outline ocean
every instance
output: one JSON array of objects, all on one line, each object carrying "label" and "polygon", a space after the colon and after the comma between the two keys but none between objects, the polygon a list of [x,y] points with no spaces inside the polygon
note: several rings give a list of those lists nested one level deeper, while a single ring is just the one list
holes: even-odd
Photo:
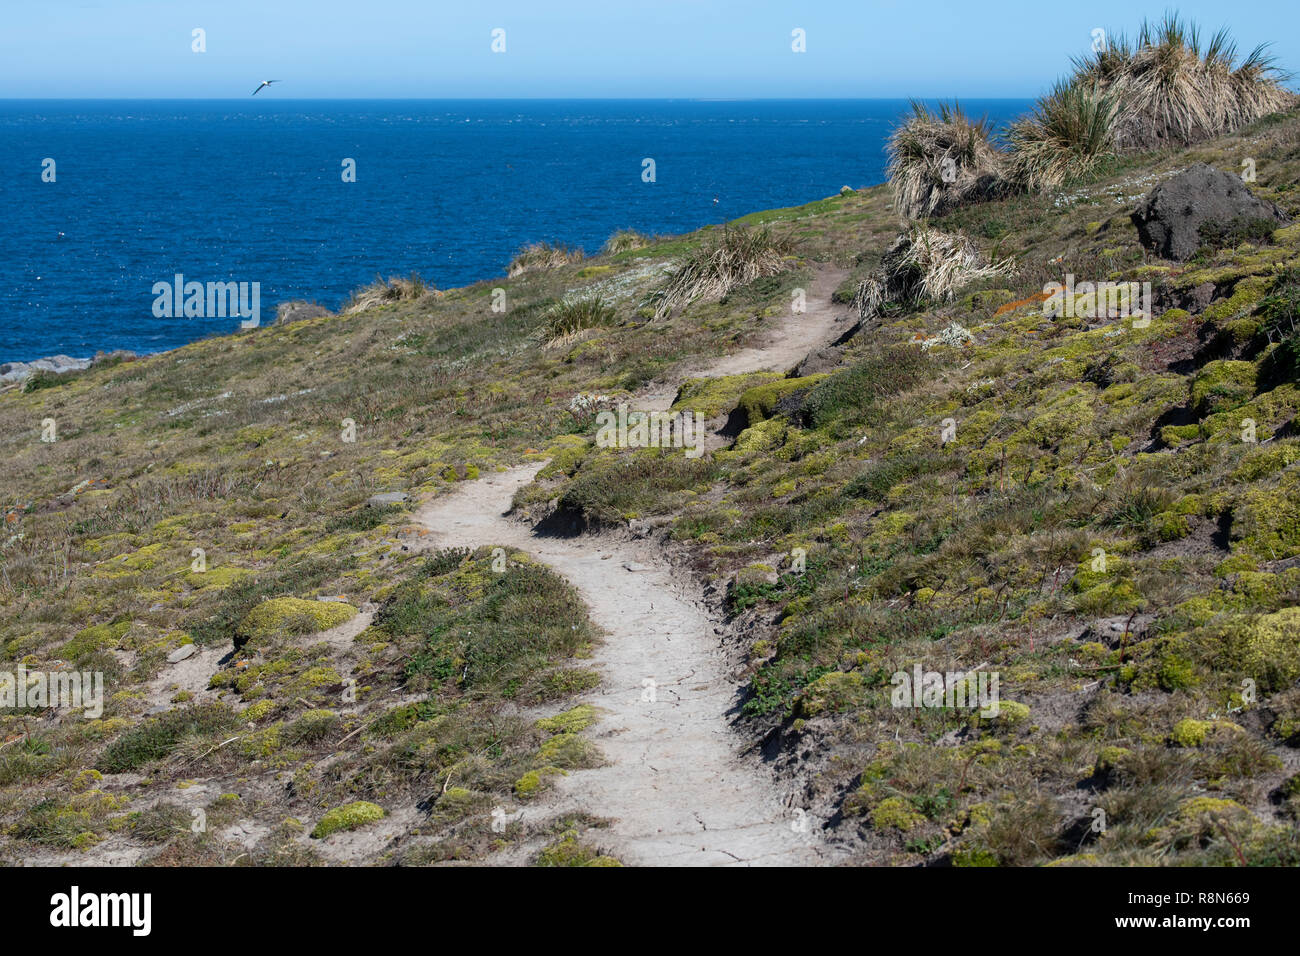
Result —
[{"label": "ocean", "polygon": [[[298,101],[276,98],[273,90],[238,101],[0,100],[0,361],[28,361],[59,353],[81,358],[120,348],[147,354],[239,328],[239,317],[156,316],[154,284],[184,281],[259,283],[262,322],[272,321],[277,302],[300,297],[334,309],[374,277],[415,273],[441,289],[501,275],[521,244],[542,240],[581,246],[591,255],[617,228],[675,234],[768,208],[800,204],[884,180],[885,139],[908,105],[902,100],[750,101],[416,101]],[[1002,124],[1029,110],[1030,100],[969,100],[962,107]],[[355,163],[355,182],[344,182],[345,159]]]}]

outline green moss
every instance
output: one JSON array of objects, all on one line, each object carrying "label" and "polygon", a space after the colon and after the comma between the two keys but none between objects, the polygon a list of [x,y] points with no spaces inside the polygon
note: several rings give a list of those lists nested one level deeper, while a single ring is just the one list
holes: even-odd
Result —
[{"label": "green moss", "polygon": [[351,619],[358,612],[350,604],[334,601],[313,601],[290,597],[282,597],[264,601],[253,608],[239,624],[236,633],[238,644],[270,642],[278,638],[298,636],[326,631]]},{"label": "green moss", "polygon": [[1201,644],[1209,649],[1217,666],[1227,668],[1257,681],[1260,688],[1266,691],[1280,690],[1300,678],[1300,607],[1287,607],[1273,613],[1216,620],[1198,635]]},{"label": "green moss", "polygon": [[1194,409],[1202,416],[1233,409],[1245,403],[1254,395],[1257,370],[1254,362],[1227,360],[1209,362],[1197,372],[1192,382],[1191,397]]},{"label": "green moss", "polygon": [[548,765],[569,769],[593,766],[599,763],[599,751],[593,743],[575,732],[560,732],[543,742],[539,751],[539,758]]},{"label": "green moss", "polygon": [[1186,515],[1171,511],[1166,511],[1155,516],[1152,523],[1157,537],[1162,541],[1171,541],[1184,538],[1191,533],[1190,523]]},{"label": "green moss", "polygon": [[748,389],[740,396],[739,406],[744,413],[747,424],[751,426],[769,418],[775,413],[778,403],[784,398],[794,392],[811,387],[827,377],[824,373],[797,378],[786,378]]},{"label": "green moss", "polygon": [[1171,742],[1180,747],[1201,747],[1211,735],[1244,733],[1243,728],[1236,724],[1225,720],[1200,720],[1185,718],[1175,725],[1170,735]]},{"label": "green moss", "polygon": [[1081,434],[1091,426],[1094,416],[1090,395],[1080,388],[1071,388],[1051,402],[1047,409],[1030,419],[1022,433],[1026,439],[1042,448],[1052,447],[1069,437]]},{"label": "green moss", "polygon": [[513,790],[516,796],[521,799],[528,799],[535,796],[544,789],[547,784],[548,778],[566,773],[563,769],[556,767],[545,767],[526,772],[514,783]]},{"label": "green moss", "polygon": [[757,385],[781,379],[777,373],[760,372],[711,378],[689,379],[681,386],[671,411],[682,412],[689,410],[707,419],[715,418],[736,407],[741,395],[747,390]]},{"label": "green moss", "polygon": [[1027,722],[1031,714],[1031,707],[1020,702],[1002,700],[997,703],[998,711],[997,716],[989,718],[1009,726],[1017,726]]},{"label": "green moss", "polygon": [[919,812],[904,798],[896,796],[887,798],[879,803],[871,812],[870,817],[875,828],[883,830],[891,828],[906,832],[925,822],[925,816]]},{"label": "green moss", "polygon": [[534,864],[541,867],[618,867],[623,865],[617,858],[603,854],[581,841],[576,830],[569,830],[559,839],[551,843],[539,853]]},{"label": "green moss", "polygon": [[224,565],[215,567],[210,567],[201,572],[187,570],[183,576],[185,583],[194,588],[209,588],[218,589],[228,587],[250,576],[255,573],[248,569]]},{"label": "green moss", "polygon": [[750,454],[770,451],[780,446],[785,440],[789,427],[788,423],[781,417],[764,420],[747,428],[737,437],[732,450],[744,454]]},{"label": "green moss", "polygon": [[1247,453],[1231,476],[1231,481],[1240,484],[1255,482],[1287,467],[1300,459],[1300,440],[1291,439],[1278,441],[1267,446],[1254,446]]},{"label": "green moss", "polygon": [[354,830],[384,818],[386,814],[382,807],[367,801],[357,801],[333,809],[324,814],[311,832],[311,838],[323,839],[337,832]]},{"label": "green moss", "polygon": [[1161,689],[1170,692],[1193,687],[1200,683],[1195,663],[1187,657],[1174,653],[1167,653],[1161,658],[1156,677],[1157,682]]},{"label": "green moss", "polygon": [[544,718],[537,721],[536,726],[544,732],[550,734],[577,733],[587,728],[598,720],[598,715],[596,709],[590,705],[583,704],[549,718]]},{"label": "green moss", "polygon": [[1196,821],[1207,816],[1217,816],[1229,818],[1253,818],[1249,811],[1239,803],[1230,799],[1215,798],[1206,796],[1199,796],[1187,800],[1180,805],[1177,815],[1179,821],[1186,822]]},{"label": "green moss", "polygon": [[117,648],[119,641],[131,628],[131,621],[122,621],[115,623],[107,623],[90,626],[80,631],[60,649],[60,656],[71,661],[77,661],[98,650]]},{"label": "green moss", "polygon": [[255,722],[260,720],[269,714],[275,707],[274,703],[269,699],[256,701],[241,712],[240,717],[249,722]]},{"label": "green moss", "polygon": [[1280,560],[1300,554],[1300,507],[1296,506],[1300,498],[1300,474],[1285,472],[1274,487],[1248,487],[1241,496],[1239,508],[1234,509],[1231,536],[1236,542],[1236,548],[1266,560]]},{"label": "green moss", "polygon": [[855,672],[844,673],[836,671],[825,674],[806,686],[797,701],[797,715],[807,718],[842,712],[861,703],[865,692],[865,680],[862,675]]},{"label": "green moss", "polygon": [[591,446],[586,437],[577,435],[563,435],[557,437],[547,449],[550,460],[538,473],[537,478],[541,480],[554,477],[573,475],[587,455]]},{"label": "green moss", "polygon": [[999,867],[1000,861],[996,853],[986,847],[972,845],[959,847],[952,852],[951,860],[953,867],[974,868]]},{"label": "green moss", "polygon": [[1161,439],[1167,446],[1178,447],[1199,440],[1201,436],[1201,427],[1198,423],[1178,426],[1162,426],[1160,434]]},{"label": "green moss", "polygon": [[1260,321],[1251,315],[1277,280],[1270,276],[1249,276],[1237,282],[1230,296],[1214,303],[1205,310],[1203,317],[1222,331],[1233,343],[1243,345],[1250,341],[1259,331]]}]

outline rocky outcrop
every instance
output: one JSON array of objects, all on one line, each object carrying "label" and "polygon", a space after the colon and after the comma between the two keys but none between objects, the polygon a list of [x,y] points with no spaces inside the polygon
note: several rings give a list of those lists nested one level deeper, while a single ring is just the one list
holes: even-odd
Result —
[{"label": "rocky outcrop", "polygon": [[1276,205],[1253,195],[1238,176],[1203,164],[1196,164],[1155,187],[1132,215],[1142,244],[1164,258],[1179,261],[1189,259],[1201,245],[1200,228],[1204,223],[1227,224],[1239,221],[1266,219],[1275,221],[1280,225],[1290,221],[1287,215]]},{"label": "rocky outcrop", "polygon": [[112,364],[137,358],[136,353],[126,350],[116,350],[112,352],[97,352],[93,359],[80,359],[61,354],[28,362],[14,362],[0,363],[0,385],[8,385],[22,382],[37,372],[48,372],[58,374],[84,370],[95,365]]},{"label": "rocky outcrop", "polygon": [[77,359],[62,354],[50,357],[39,359],[29,363],[20,362],[0,363],[0,383],[9,384],[23,381],[38,371],[47,371],[56,374],[82,370],[90,367],[92,363],[90,359]]}]

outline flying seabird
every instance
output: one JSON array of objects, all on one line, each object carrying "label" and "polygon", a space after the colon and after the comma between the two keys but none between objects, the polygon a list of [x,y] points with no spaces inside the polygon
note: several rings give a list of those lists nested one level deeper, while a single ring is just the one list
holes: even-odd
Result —
[{"label": "flying seabird", "polygon": [[262,88],[266,87],[275,82],[281,82],[278,80],[264,80],[257,89],[255,89],[251,95],[256,95]]}]

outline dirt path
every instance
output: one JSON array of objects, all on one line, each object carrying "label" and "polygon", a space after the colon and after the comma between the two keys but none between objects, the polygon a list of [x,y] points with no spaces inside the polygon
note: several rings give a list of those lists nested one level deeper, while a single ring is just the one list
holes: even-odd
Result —
[{"label": "dirt path", "polygon": [[610,849],[626,862],[647,865],[768,864],[813,863],[819,859],[815,822],[787,810],[775,785],[762,769],[738,758],[727,714],[736,702],[737,688],[726,677],[732,665],[714,630],[720,625],[705,612],[703,599],[654,560],[650,547],[594,536],[567,539],[535,537],[527,526],[506,516],[514,491],[531,481],[540,465],[531,464],[469,482],[456,494],[431,501],[416,517],[431,530],[438,546],[506,545],[526,551],[570,580],[588,604],[592,618],[608,635],[593,660],[605,678],[602,687],[582,700],[605,711],[592,733],[610,763],[606,767],[575,772],[557,781],[550,812],[577,810],[612,818]]},{"label": "dirt path", "polygon": [[[456,493],[427,502],[416,514],[438,547],[504,545],[526,551],[565,577],[584,596],[592,618],[607,634],[593,661],[605,677],[602,686],[582,700],[602,709],[603,719],[590,731],[610,764],[559,778],[545,808],[550,814],[578,810],[614,820],[600,842],[627,863],[646,865],[798,865],[832,861],[835,853],[819,839],[820,823],[796,806],[755,758],[737,755],[738,738],[729,726],[740,695],[728,675],[736,664],[720,638],[723,622],[713,617],[695,582],[677,578],[652,545],[604,535],[564,538],[535,536],[529,527],[507,516],[515,491],[532,480],[541,464],[529,464],[463,484]],[[691,374],[715,376],[767,369],[786,370],[848,328],[829,299],[845,273],[829,271],[819,274],[809,290],[807,313],[780,320],[762,348],[743,349]],[[639,395],[638,408],[668,408],[676,389],[666,387]]]},{"label": "dirt path", "polygon": [[[762,336],[758,344],[686,369],[682,377],[718,377],[768,370],[786,372],[811,352],[832,343],[856,321],[849,308],[832,302],[830,297],[849,274],[846,269],[826,268],[818,271],[806,291],[807,312],[771,319],[775,326]],[[669,409],[676,396],[677,384],[650,387],[640,394],[636,406],[638,410],[659,411]]]}]

